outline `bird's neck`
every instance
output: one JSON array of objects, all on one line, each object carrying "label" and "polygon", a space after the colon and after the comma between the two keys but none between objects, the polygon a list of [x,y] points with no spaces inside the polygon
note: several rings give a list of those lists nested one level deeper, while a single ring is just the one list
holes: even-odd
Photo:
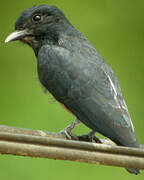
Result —
[{"label": "bird's neck", "polygon": [[31,41],[31,44],[29,44],[33,49],[37,58],[38,54],[38,53],[42,46],[46,45],[47,44],[52,45],[56,45],[58,42],[58,36],[53,34],[47,33],[48,34],[39,36]]},{"label": "bird's neck", "polygon": [[[48,44],[48,45],[63,46],[63,44],[67,43],[67,41],[70,41],[68,40],[76,37],[81,36],[81,33],[76,30],[72,27],[71,27],[69,28],[68,28],[63,31],[57,31],[59,32],[54,31],[50,31],[45,34],[45,35],[38,37],[38,39],[34,39],[36,40],[32,42],[34,43],[31,45],[34,51],[36,56],[37,56],[39,51],[41,47]],[[69,38],[70,37],[72,38]]]}]

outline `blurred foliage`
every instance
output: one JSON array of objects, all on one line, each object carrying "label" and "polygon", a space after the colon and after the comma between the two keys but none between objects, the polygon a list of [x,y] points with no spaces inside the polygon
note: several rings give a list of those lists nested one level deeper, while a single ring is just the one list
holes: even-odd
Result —
[{"label": "blurred foliage", "polygon": [[[144,45],[144,1],[140,0],[135,1],[133,0],[93,0],[89,1],[73,0],[55,0],[51,1],[45,0],[27,0],[23,1],[11,0],[1,1],[0,12],[1,18],[0,27],[0,81],[1,85],[0,90],[0,124],[12,126],[36,129],[41,129],[51,131],[59,131],[72,121],[74,117],[61,108],[57,102],[52,103],[51,96],[47,93],[43,93],[43,89],[38,81],[36,69],[36,59],[33,52],[29,47],[17,42],[4,44],[4,40],[9,33],[13,31],[14,23],[21,11],[30,6],[37,4],[45,4],[50,3],[62,9],[73,25],[81,32],[85,35],[103,57],[112,67],[118,77],[125,99],[129,109],[139,143],[144,144],[143,133],[144,122],[143,119],[144,83],[143,79],[144,75],[144,55],[143,51]],[[89,179],[89,180],[110,178],[111,180],[117,178],[117,180],[124,178],[127,179],[143,179],[143,172],[138,176],[128,174],[123,168],[101,166],[95,165],[68,162],[45,159],[40,159],[23,157],[5,156],[0,156],[0,179],[9,180],[20,180],[32,179],[36,180],[45,179],[49,179],[53,180],[58,179],[68,180],[77,179],[82,180]],[[79,134],[88,132],[88,128],[83,125],[74,131]]]}]

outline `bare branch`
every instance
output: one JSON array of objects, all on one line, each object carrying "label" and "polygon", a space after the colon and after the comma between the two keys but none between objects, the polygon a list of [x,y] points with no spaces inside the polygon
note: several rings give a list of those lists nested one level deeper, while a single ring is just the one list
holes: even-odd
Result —
[{"label": "bare branch", "polygon": [[30,130],[26,129],[9,127],[5,126],[0,126],[0,154],[10,154],[15,155],[26,156],[46,158],[63,160],[67,160],[81,162],[85,162],[95,164],[99,164],[115,166],[119,166],[129,168],[144,169],[144,149],[121,147],[119,146],[102,144],[86,142],[67,140],[62,134],[56,133],[52,133],[39,130]]}]

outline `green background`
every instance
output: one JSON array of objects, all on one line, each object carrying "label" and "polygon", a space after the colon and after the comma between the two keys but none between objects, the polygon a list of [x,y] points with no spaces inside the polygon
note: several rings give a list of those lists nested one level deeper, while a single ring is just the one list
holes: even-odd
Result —
[{"label": "green background", "polygon": [[[36,59],[31,48],[18,42],[4,44],[4,40],[9,33],[13,31],[15,21],[19,14],[27,7],[37,4],[44,4],[49,3],[57,6],[62,9],[73,25],[81,32],[85,35],[103,57],[107,63],[111,65],[119,80],[135,129],[138,140],[140,144],[144,144],[143,134],[144,126],[143,114],[144,88],[144,83],[143,79],[144,75],[144,1],[142,0],[93,0],[89,1],[75,0],[54,0],[50,1],[46,0],[11,0],[3,1],[1,0],[0,7],[0,95],[0,124],[18,127],[47,130],[57,132],[59,131],[72,121],[74,117],[61,108],[59,104],[53,100],[51,96],[47,93],[43,93],[43,89],[38,80],[36,69]],[[59,179],[68,180],[76,179],[83,180],[106,179],[104,178],[117,179],[144,179],[143,172],[138,176],[132,175],[126,172],[123,168],[68,162],[64,161],[23,157],[8,156],[0,155],[0,179],[7,180],[27,180],[31,179],[38,180],[47,179],[54,180]],[[88,132],[87,128],[82,125],[74,131],[79,134]]]}]

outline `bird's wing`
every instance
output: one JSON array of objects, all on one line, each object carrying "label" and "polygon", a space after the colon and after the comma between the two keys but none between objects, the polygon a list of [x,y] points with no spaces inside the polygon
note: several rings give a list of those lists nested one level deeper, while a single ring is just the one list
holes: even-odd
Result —
[{"label": "bird's wing", "polygon": [[[55,46],[51,47],[47,46],[40,51],[38,59],[43,59],[49,62],[49,64],[46,68],[45,75],[42,75],[47,79],[49,78],[49,86],[46,84],[48,90],[76,116],[85,124],[90,128],[101,133],[115,141],[117,144],[126,145],[130,144],[135,142],[136,140],[132,123],[125,103],[120,90],[119,84],[114,74],[109,66],[96,54],[89,56],[87,54],[79,52],[75,53],[64,48]],[[40,78],[40,80],[45,78]],[[45,81],[47,84],[47,80]]]}]

